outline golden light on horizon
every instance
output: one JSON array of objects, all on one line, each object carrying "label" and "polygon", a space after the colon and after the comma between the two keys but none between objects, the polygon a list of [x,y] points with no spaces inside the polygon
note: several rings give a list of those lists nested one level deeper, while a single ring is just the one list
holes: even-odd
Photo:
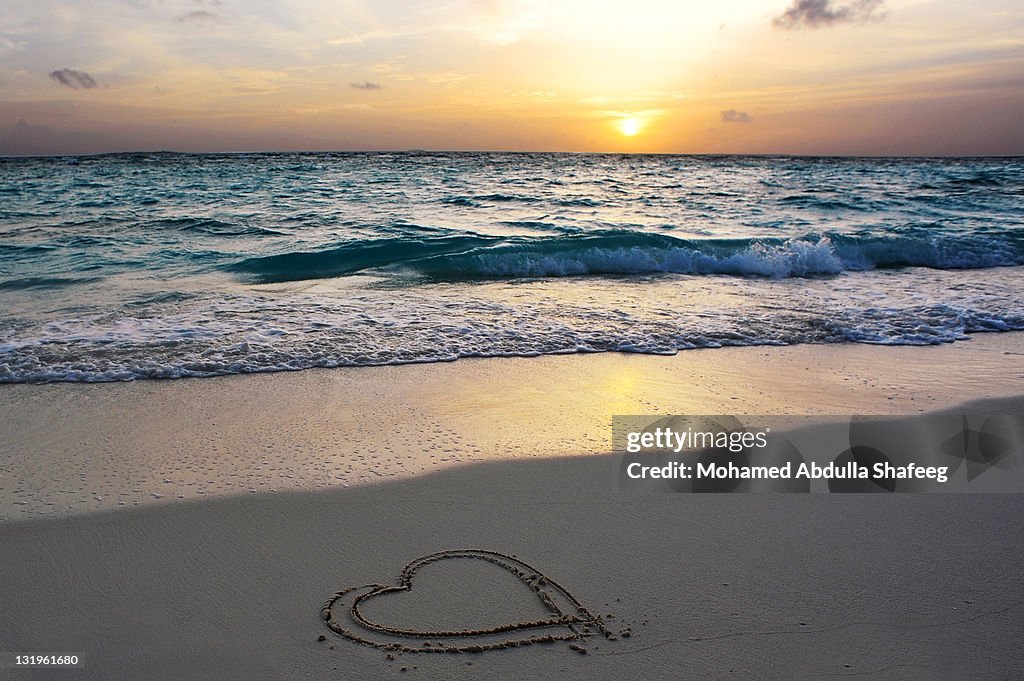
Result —
[{"label": "golden light on horizon", "polygon": [[629,137],[637,136],[643,129],[646,123],[636,116],[628,116],[621,119],[617,122],[617,126],[622,135]]}]

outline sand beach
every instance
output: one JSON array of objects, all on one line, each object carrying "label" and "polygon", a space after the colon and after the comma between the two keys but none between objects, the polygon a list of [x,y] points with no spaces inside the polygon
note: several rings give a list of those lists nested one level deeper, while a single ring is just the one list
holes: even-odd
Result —
[{"label": "sand beach", "polygon": [[[944,410],[1020,415],[1024,356],[1018,334],[998,334],[940,347],[811,346],[693,351],[670,357],[608,355],[469,361],[444,364],[98,385],[66,384],[3,386],[4,419],[1,540],[6,585],[0,597],[0,650],[75,652],[84,660],[77,670],[0,669],[1,678],[151,679],[398,678],[838,678],[940,679],[1011,678],[1023,662],[1014,645],[1024,613],[1020,536],[1024,515],[1017,494],[628,494],[618,487],[608,425],[613,414],[771,413],[913,415]],[[360,615],[383,628],[417,632],[501,630],[472,640],[439,637],[396,637],[370,629],[380,646],[359,644],[326,625],[321,608],[331,596],[352,586],[411,586],[364,602]],[[587,611],[578,623],[521,630],[508,626],[543,619],[550,584]],[[411,653],[407,646],[460,647],[539,635],[557,640],[446,654]],[[350,603],[341,599],[332,620],[346,631]],[[447,553],[401,577],[405,565],[440,551]],[[592,623],[577,651],[570,626],[582,629]]]}]

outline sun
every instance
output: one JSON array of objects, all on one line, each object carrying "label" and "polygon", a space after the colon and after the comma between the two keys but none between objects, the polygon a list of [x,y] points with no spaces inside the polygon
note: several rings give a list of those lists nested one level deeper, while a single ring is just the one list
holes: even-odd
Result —
[{"label": "sun", "polygon": [[617,125],[621,134],[628,137],[632,137],[638,135],[642,130],[644,125],[642,120],[634,116],[629,116],[621,119],[617,122]]}]

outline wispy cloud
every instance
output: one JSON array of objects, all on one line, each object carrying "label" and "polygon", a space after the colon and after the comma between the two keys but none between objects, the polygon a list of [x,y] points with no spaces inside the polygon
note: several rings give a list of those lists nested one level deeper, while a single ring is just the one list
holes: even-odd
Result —
[{"label": "wispy cloud", "polygon": [[383,89],[383,85],[379,83],[375,82],[367,81],[362,81],[360,82],[356,82],[350,83],[350,87],[357,89],[367,91],[372,91],[379,90]]},{"label": "wispy cloud", "polygon": [[60,84],[67,86],[73,89],[88,89],[95,88],[99,85],[92,76],[86,72],[68,68],[64,68],[49,73],[49,77]]},{"label": "wispy cloud", "polygon": [[753,119],[747,112],[731,109],[729,110],[721,111],[720,120],[725,123],[750,123]]},{"label": "wispy cloud", "polygon": [[773,26],[784,29],[817,28],[830,26],[843,23],[862,23],[871,19],[882,18],[884,0],[854,0],[845,3],[832,0],[794,0],[792,4],[780,15],[773,18]]}]

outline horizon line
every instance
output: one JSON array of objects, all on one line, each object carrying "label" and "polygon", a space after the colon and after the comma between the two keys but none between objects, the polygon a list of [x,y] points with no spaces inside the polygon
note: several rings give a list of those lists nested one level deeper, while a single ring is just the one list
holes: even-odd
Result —
[{"label": "horizon line", "polygon": [[108,156],[167,155],[206,156],[231,156],[285,154],[407,154],[411,155],[474,154],[566,155],[637,156],[735,157],[772,158],[862,159],[950,160],[955,159],[1024,159],[1024,154],[1017,153],[997,154],[985,154],[887,155],[826,153],[818,154],[783,152],[736,152],[732,153],[714,152],[653,152],[597,151],[515,150],[480,149],[413,149],[303,149],[279,150],[184,151],[164,149],[154,150],[110,151],[82,153],[20,154],[0,154],[0,159],[26,159],[96,158]]}]

